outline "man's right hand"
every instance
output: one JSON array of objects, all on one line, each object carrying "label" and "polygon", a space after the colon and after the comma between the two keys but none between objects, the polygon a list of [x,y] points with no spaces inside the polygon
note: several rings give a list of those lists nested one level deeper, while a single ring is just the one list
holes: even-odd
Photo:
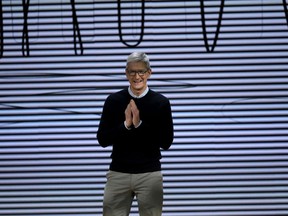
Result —
[{"label": "man's right hand", "polygon": [[126,127],[130,128],[132,126],[133,122],[133,117],[132,115],[131,106],[129,102],[125,110],[125,119]]}]

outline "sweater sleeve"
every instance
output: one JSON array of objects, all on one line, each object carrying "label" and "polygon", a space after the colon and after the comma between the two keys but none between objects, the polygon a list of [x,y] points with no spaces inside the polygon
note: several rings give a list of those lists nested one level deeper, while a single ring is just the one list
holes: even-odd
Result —
[{"label": "sweater sleeve", "polygon": [[156,135],[156,138],[161,148],[165,150],[169,149],[173,141],[174,137],[173,121],[172,117],[171,106],[169,100],[166,101],[166,102],[161,105],[161,112],[158,120],[158,124],[157,128],[158,132]]},{"label": "sweater sleeve", "polygon": [[124,120],[122,121],[116,120],[119,119],[120,114],[116,113],[115,109],[115,105],[117,108],[117,105],[113,103],[113,100],[111,100],[111,97],[108,97],[105,102],[104,104],[102,113],[97,133],[97,137],[99,144],[103,147],[111,146],[122,136],[129,132],[126,128],[124,124]]},{"label": "sweater sleeve", "polygon": [[[134,130],[136,134],[135,137],[141,137],[141,142],[145,142],[145,145],[151,145],[155,147],[160,148],[164,150],[168,150],[171,146],[173,142],[174,136],[174,132],[172,116],[170,103],[168,99],[163,99],[163,97],[156,97],[152,100],[154,105],[150,107],[150,112],[145,114],[150,116],[147,118],[142,119],[142,124],[138,128]],[[144,107],[148,110],[149,107]]]}]

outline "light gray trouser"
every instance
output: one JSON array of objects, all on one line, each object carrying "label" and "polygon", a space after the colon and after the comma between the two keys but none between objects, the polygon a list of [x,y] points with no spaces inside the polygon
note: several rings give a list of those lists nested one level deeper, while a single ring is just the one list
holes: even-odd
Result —
[{"label": "light gray trouser", "polygon": [[112,171],[108,171],[106,176],[107,180],[104,193],[103,210],[103,216],[127,216],[129,215],[134,195],[136,196],[138,204],[139,212],[140,216],[161,216],[162,212],[163,196],[163,179],[161,171],[152,172],[136,174],[131,174]]}]

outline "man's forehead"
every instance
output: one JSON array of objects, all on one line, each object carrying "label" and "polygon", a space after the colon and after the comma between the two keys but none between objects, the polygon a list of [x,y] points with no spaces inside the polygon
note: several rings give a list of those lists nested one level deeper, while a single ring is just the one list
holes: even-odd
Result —
[{"label": "man's forehead", "polygon": [[144,67],[145,69],[146,65],[144,62],[140,61],[136,61],[134,62],[130,62],[126,65],[129,67],[139,67],[143,68]]}]

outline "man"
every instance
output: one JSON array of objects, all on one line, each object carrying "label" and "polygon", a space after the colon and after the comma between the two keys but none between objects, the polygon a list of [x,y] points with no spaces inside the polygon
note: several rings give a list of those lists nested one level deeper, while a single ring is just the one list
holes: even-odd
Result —
[{"label": "man", "polygon": [[109,170],[107,174],[107,180],[104,193],[103,212],[103,216],[128,216],[130,212],[131,206],[134,196],[136,196],[138,204],[140,216],[159,216],[162,214],[163,194],[163,182],[160,163],[161,155],[160,149],[168,150],[172,143],[174,135],[170,102],[166,97],[148,88],[147,82],[152,73],[148,56],[144,53],[140,52],[134,52],[128,56],[126,66],[126,76],[131,86],[108,96],[105,102],[97,134],[97,138],[99,143],[102,147],[113,146],[111,157],[112,159]]}]

